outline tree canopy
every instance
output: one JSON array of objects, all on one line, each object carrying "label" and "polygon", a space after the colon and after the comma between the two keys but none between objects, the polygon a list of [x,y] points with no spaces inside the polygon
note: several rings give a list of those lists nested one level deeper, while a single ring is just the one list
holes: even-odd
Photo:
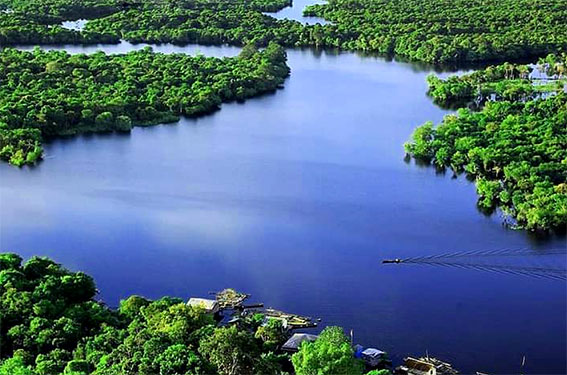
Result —
[{"label": "tree canopy", "polygon": [[[34,257],[25,262],[17,254],[0,252],[0,375],[136,375],[257,374],[282,374],[282,364],[290,358],[273,353],[274,347],[264,345],[263,334],[256,334],[259,325],[256,319],[243,318],[238,326],[219,327],[211,315],[197,308],[190,307],[179,298],[166,297],[153,301],[135,295],[122,301],[116,311],[94,300],[96,289],[93,279],[82,272],[71,272],[48,258]],[[287,336],[277,338],[276,345],[281,345]]]},{"label": "tree canopy", "polygon": [[41,156],[41,138],[46,137],[77,134],[85,132],[128,131],[135,125],[147,125],[175,121],[181,116],[197,116],[217,109],[222,102],[245,99],[280,88],[289,73],[285,51],[277,44],[271,44],[261,52],[253,46],[246,48],[241,56],[232,58],[207,58],[201,55],[195,56],[154,53],[150,48],[121,55],[107,55],[101,52],[90,55],[73,55],[59,51],[44,52],[38,49],[28,52],[7,48],[0,51],[0,158],[18,166],[38,160]]},{"label": "tree canopy", "polygon": [[[261,12],[278,10],[291,4],[289,0],[235,0],[216,2],[205,0],[156,0],[139,2],[114,0],[76,2],[71,0],[0,0],[0,44],[32,43],[84,43],[117,42],[121,38],[134,42],[161,43],[159,42],[244,45],[251,42],[263,47],[272,41],[288,47],[314,46],[383,53],[431,63],[493,60],[504,61],[541,56],[567,50],[567,5],[564,0],[530,1],[526,0],[331,0],[326,3],[309,6],[304,11],[305,15],[322,17],[331,22],[327,24],[304,25],[297,21],[276,19]],[[89,18],[84,30],[65,30],[60,25],[64,19]]]},{"label": "tree canopy", "polygon": [[543,69],[555,80],[544,93],[537,85],[533,90],[515,90],[515,86],[521,81],[521,87],[534,85],[534,81],[527,77],[518,78],[518,74],[526,74],[528,67],[521,67],[510,64],[485,69],[468,75],[441,80],[435,77],[429,77],[430,92],[436,100],[440,99],[445,103],[473,98],[474,87],[478,86],[481,96],[494,96],[489,100],[480,100],[480,111],[465,108],[445,117],[441,124],[435,127],[429,122],[416,129],[410,142],[406,144],[406,151],[415,158],[435,164],[439,168],[450,168],[457,173],[463,172],[475,179],[479,199],[478,204],[481,209],[491,213],[497,206],[516,221],[518,226],[531,230],[564,229],[567,223],[567,94],[563,90],[564,59],[551,56],[539,62]]},{"label": "tree canopy", "polygon": [[455,75],[445,79],[441,79],[432,74],[427,77],[429,88],[428,94],[432,97],[437,104],[450,107],[472,105],[481,106],[488,100],[524,101],[551,95],[565,90],[567,83],[567,54],[557,55],[550,54],[546,57],[540,59],[537,65],[530,65],[506,63],[481,69],[472,73],[459,76]]},{"label": "tree canopy", "polygon": [[348,338],[340,327],[327,327],[321,333],[317,339],[313,342],[304,341],[301,345],[298,352],[292,356],[292,362],[297,375],[355,375],[363,373],[364,366],[362,361],[354,358],[353,349]]}]

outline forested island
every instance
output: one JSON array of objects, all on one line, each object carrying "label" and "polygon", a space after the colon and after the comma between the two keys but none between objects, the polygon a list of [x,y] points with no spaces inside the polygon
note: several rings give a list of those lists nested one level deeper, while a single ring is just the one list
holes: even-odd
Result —
[{"label": "forested island", "polygon": [[474,109],[460,108],[456,115],[447,115],[437,128],[430,122],[419,127],[405,147],[408,154],[427,163],[431,162],[440,169],[449,168],[458,174],[463,172],[475,180],[479,197],[478,206],[491,213],[498,206],[516,221],[515,226],[531,230],[565,230],[567,220],[567,55],[557,56],[551,55],[538,62],[539,70],[545,75],[546,79],[529,78],[532,67],[524,65],[503,64],[458,77],[454,76],[444,80],[431,75],[428,79],[430,94],[436,101],[446,105],[453,103],[475,103]]},{"label": "forested island", "polygon": [[[81,272],[71,272],[48,258],[34,257],[23,263],[21,257],[12,253],[0,253],[0,370],[0,375],[156,375],[215,374],[224,375],[257,374],[281,374],[294,370],[297,375],[319,374],[338,374],[361,375],[364,371],[363,361],[354,358],[352,345],[340,327],[326,327],[315,342],[304,342],[293,356],[276,350],[288,338],[280,320],[269,319],[257,313],[228,326],[221,326],[204,310],[189,306],[180,298],[165,297],[154,301],[138,296],[132,296],[122,301],[116,310],[94,299],[97,292],[93,278]],[[372,375],[388,375],[388,370],[374,371]]]},{"label": "forested island", "polygon": [[254,45],[247,45],[237,58],[211,58],[181,54],[170,55],[153,52],[150,48],[121,55],[107,55],[101,52],[90,55],[72,55],[59,51],[43,52],[37,48],[30,53],[9,48],[0,51],[0,158],[17,166],[34,163],[42,155],[41,140],[46,137],[69,135],[87,132],[129,131],[134,125],[149,125],[177,121],[180,116],[194,116],[216,110],[223,101],[242,100],[279,88],[289,73],[285,51],[278,45],[272,43],[259,52]]},{"label": "forested island", "polygon": [[[67,0],[51,0],[47,3],[41,0],[0,0],[0,45],[47,43],[84,43],[117,42],[121,39],[136,42],[184,44],[188,43],[245,45],[251,42],[263,47],[272,41],[288,47],[314,47],[335,48],[402,56],[409,59],[435,63],[484,61],[491,60],[506,61],[544,56],[567,49],[567,4],[562,0],[549,0],[542,2],[523,0],[465,1],[439,0],[331,0],[326,4],[308,6],[304,15],[324,17],[330,24],[304,25],[297,21],[276,19],[262,13],[276,11],[290,4],[289,0],[269,0],[212,2],[205,0],[156,0],[140,2],[116,0],[92,1],[77,3]],[[64,19],[90,19],[83,31],[63,29],[60,25]]]}]

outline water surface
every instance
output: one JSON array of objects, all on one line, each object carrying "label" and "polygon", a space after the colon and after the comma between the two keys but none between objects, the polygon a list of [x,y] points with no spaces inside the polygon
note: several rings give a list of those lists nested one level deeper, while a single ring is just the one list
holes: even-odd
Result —
[{"label": "water surface", "polygon": [[[0,163],[0,247],[26,256],[47,255],[75,270],[84,270],[96,278],[101,298],[111,305],[132,293],[154,298],[162,296],[206,296],[209,291],[232,287],[252,294],[254,300],[280,309],[323,318],[323,324],[354,329],[355,341],[388,351],[396,358],[428,352],[453,363],[463,372],[519,373],[522,356],[526,355],[525,373],[565,374],[566,284],[560,281],[453,268],[412,265],[381,265],[381,260],[455,251],[528,248],[539,254],[566,246],[564,237],[538,241],[522,232],[503,229],[497,217],[485,217],[476,210],[474,186],[464,179],[453,179],[404,161],[403,145],[416,125],[428,120],[440,121],[447,112],[435,106],[425,94],[427,69],[413,65],[345,54],[289,50],[289,62],[293,73],[281,91],[245,102],[224,104],[219,112],[197,119],[184,119],[177,124],[134,129],[130,135],[93,135],[53,141],[45,146],[46,160],[36,167],[19,169]],[[512,258],[518,266],[565,267],[565,256]],[[235,55],[239,49],[219,47],[198,47],[201,52],[214,55]],[[197,47],[157,46],[158,51],[195,53]],[[124,52],[133,46],[126,43],[103,47],[109,53]],[[95,47],[73,47],[68,50],[92,52]]]},{"label": "water surface", "polygon": [[78,31],[82,31],[88,21],[89,20],[83,19],[78,19],[80,20],[64,21],[62,22],[61,26],[66,29],[71,30]]},{"label": "water surface", "polygon": [[309,5],[320,4],[324,4],[327,2],[324,0],[293,0],[292,6],[284,8],[276,12],[270,13],[268,12],[264,13],[278,19],[292,19],[308,25],[320,24],[322,25],[330,23],[324,19],[320,17],[307,17],[303,16],[303,10]]}]

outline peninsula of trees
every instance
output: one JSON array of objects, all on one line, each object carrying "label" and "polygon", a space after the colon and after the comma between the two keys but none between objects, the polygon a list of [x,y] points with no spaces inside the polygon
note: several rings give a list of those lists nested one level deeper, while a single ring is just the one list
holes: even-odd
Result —
[{"label": "peninsula of trees", "polygon": [[[0,0],[0,41],[1,45],[23,43],[82,43],[117,42],[121,38],[133,42],[160,43],[158,42],[244,45],[252,42],[262,47],[273,41],[287,47],[326,47],[402,56],[409,59],[434,63],[495,60],[506,61],[538,57],[567,50],[567,5],[564,0],[548,0],[542,1],[518,0],[330,0],[325,4],[308,6],[305,10],[304,15],[322,17],[331,22],[324,25],[304,25],[296,21],[275,19],[261,12],[278,10],[290,4],[289,0],[230,0],[215,2],[204,0],[158,0],[136,1],[110,0],[77,2],[66,0]],[[64,30],[60,25],[64,19],[91,18],[83,31]]]},{"label": "peninsula of trees", "polygon": [[7,49],[0,50],[0,158],[18,166],[36,161],[41,155],[41,138],[90,132],[129,131],[133,125],[149,125],[179,120],[178,116],[193,116],[216,110],[223,101],[241,100],[274,90],[281,86],[289,72],[284,49],[276,44],[270,44],[261,52],[251,45],[245,47],[237,58],[211,58],[181,54],[170,55],[152,52],[150,48],[121,55],[107,55],[101,52],[90,55],[72,55],[59,51],[43,52],[38,49],[30,52]]},{"label": "peninsula of trees", "polygon": [[447,115],[438,127],[429,122],[416,129],[411,142],[406,144],[406,151],[415,158],[432,163],[439,168],[450,168],[456,173],[465,173],[475,179],[479,201],[479,207],[490,212],[498,207],[515,220],[518,226],[530,230],[564,230],[567,223],[567,91],[567,56],[552,56],[539,60],[539,68],[547,77],[546,81],[528,77],[531,67],[508,64],[492,67],[459,77],[451,77],[445,80],[429,76],[430,92],[434,99],[446,103],[475,100],[481,111],[465,108],[459,109],[456,115]]},{"label": "peninsula of trees", "polygon": [[[47,258],[34,257],[24,263],[18,255],[10,253],[0,253],[0,368],[0,375],[182,375],[217,374],[222,375],[281,374],[293,368],[297,375],[320,374],[339,374],[362,375],[364,368],[360,359],[354,359],[351,343],[339,327],[327,327],[314,343],[303,342],[298,353],[292,356],[280,353],[275,349],[287,340],[281,321],[265,320],[263,315],[257,314],[241,319],[237,325],[219,326],[212,316],[190,306],[179,298],[163,297],[155,302],[139,296],[132,296],[120,302],[119,308],[114,310],[95,300],[96,287],[92,278],[81,272],[71,272]],[[385,375],[390,372],[384,371],[371,373]]]}]

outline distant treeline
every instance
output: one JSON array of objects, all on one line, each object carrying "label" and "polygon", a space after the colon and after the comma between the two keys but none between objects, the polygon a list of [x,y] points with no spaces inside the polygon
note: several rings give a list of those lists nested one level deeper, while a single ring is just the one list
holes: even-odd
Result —
[{"label": "distant treeline", "polygon": [[452,76],[445,80],[439,78],[433,74],[428,76],[427,80],[429,87],[428,93],[438,105],[449,107],[471,105],[481,105],[488,100],[524,101],[546,96],[563,91],[567,82],[567,54],[560,55],[550,55],[545,58],[541,58],[534,67],[529,65],[505,63],[497,66],[490,66],[472,73],[460,76]]},{"label": "distant treeline", "polygon": [[128,131],[135,125],[147,125],[176,121],[180,115],[193,116],[209,112],[218,108],[222,102],[245,99],[277,89],[289,74],[285,50],[276,44],[271,44],[260,52],[252,45],[246,46],[238,57],[221,59],[181,54],[170,55],[153,52],[150,48],[121,55],[107,55],[101,52],[90,55],[72,55],[59,51],[43,52],[37,49],[32,52],[4,49],[0,51],[0,158],[17,166],[34,162],[41,157],[41,141],[43,137],[70,135],[85,132]]},{"label": "distant treeline", "polygon": [[[14,12],[0,14],[0,44],[31,43],[80,43],[116,42],[121,38],[134,42],[158,42],[244,45],[251,42],[263,47],[272,41],[291,47],[326,47],[402,56],[409,59],[435,63],[496,60],[503,61],[536,57],[567,50],[567,3],[563,0],[532,1],[528,0],[408,0],[331,0],[326,4],[308,6],[304,13],[309,16],[320,16],[332,22],[324,25],[303,25],[296,21],[275,19],[261,13],[267,11],[276,11],[290,4],[290,0],[219,0],[157,0],[151,1],[119,0],[89,1],[78,3],[71,0],[0,0],[0,8]],[[69,31],[57,26],[63,19],[91,18],[84,31]]]},{"label": "distant treeline", "polygon": [[431,162],[439,168],[450,168],[457,173],[464,172],[475,179],[479,199],[478,206],[490,212],[498,206],[516,220],[518,225],[529,230],[565,229],[567,222],[567,92],[567,55],[548,57],[539,61],[539,68],[552,79],[548,82],[529,79],[530,67],[508,64],[492,67],[459,77],[451,77],[445,80],[430,76],[428,80],[433,98],[445,104],[468,102],[479,98],[480,112],[469,109],[459,109],[456,115],[447,115],[437,128],[431,122],[417,128],[410,142],[406,144],[406,151],[414,157],[426,162]]}]

